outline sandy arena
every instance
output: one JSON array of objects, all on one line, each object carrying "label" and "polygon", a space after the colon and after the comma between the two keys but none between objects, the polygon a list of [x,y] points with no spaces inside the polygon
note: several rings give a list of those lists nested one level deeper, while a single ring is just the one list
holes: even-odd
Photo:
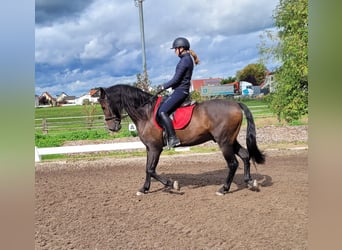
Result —
[{"label": "sandy arena", "polygon": [[229,193],[223,196],[218,196],[214,194],[222,185],[227,173],[226,165],[220,152],[171,156],[162,156],[157,169],[158,173],[179,181],[181,187],[180,191],[167,192],[159,182],[153,181],[151,185],[151,193],[137,197],[136,192],[144,184],[146,157],[137,157],[120,159],[108,157],[90,161],[80,160],[36,163],[35,186],[35,249],[96,249],[100,250],[115,249],[295,249],[308,249],[308,149],[296,150],[266,150],[266,164],[258,166],[257,170],[251,165],[252,176],[260,183],[260,191],[256,192],[245,188],[243,181],[243,170],[241,161]]}]

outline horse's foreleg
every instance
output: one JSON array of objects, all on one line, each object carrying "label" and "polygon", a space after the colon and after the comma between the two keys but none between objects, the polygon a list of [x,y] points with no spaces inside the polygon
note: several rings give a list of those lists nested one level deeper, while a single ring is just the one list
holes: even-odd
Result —
[{"label": "horse's foreleg", "polygon": [[146,169],[146,173],[145,182],[143,186],[137,193],[137,195],[139,195],[147,193],[149,191],[151,183],[151,178],[155,172],[156,167],[159,161],[160,153],[161,155],[161,150],[157,151],[150,151],[147,147],[147,156]]},{"label": "horse's foreleg", "polygon": [[158,155],[158,152],[150,152],[148,149],[147,151],[146,169],[146,173],[145,182],[142,188],[141,187],[137,193],[137,195],[145,194],[150,190],[151,182],[151,178],[153,173],[154,173],[158,163],[161,151]]},{"label": "horse's foreleg", "polygon": [[173,181],[169,179],[163,177],[159,175],[158,176],[156,172],[155,171],[152,175],[152,177],[159,181],[160,182],[166,187],[172,188],[178,190],[180,189],[178,181]]},{"label": "horse's foreleg", "polygon": [[179,186],[177,181],[172,181],[161,176],[156,173],[156,168],[159,161],[160,155],[162,150],[157,149],[159,150],[147,150],[146,176],[144,186],[137,192],[137,195],[145,194],[149,191],[151,182],[151,177],[155,178],[157,180],[167,187],[170,187],[178,190]]}]

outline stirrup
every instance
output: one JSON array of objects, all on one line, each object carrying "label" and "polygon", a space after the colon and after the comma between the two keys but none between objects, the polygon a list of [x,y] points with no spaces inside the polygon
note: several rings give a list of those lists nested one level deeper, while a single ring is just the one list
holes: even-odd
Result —
[{"label": "stirrup", "polygon": [[168,142],[170,148],[171,147],[176,147],[181,145],[181,143],[179,139],[180,138],[175,137],[171,137],[173,138],[170,138]]}]

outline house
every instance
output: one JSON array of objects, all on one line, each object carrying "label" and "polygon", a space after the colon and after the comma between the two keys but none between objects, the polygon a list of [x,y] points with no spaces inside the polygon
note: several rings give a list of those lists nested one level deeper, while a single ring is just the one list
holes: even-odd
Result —
[{"label": "house", "polygon": [[75,104],[76,97],[74,96],[69,96],[64,92],[63,92],[59,95],[58,95],[56,99],[58,105],[59,104],[61,105],[66,104]]},{"label": "house", "polygon": [[209,78],[207,79],[201,79],[191,80],[191,84],[190,91],[201,91],[201,87],[204,86],[218,86],[222,85],[220,83],[222,79],[220,78]]},{"label": "house", "polygon": [[66,101],[66,104],[77,104],[75,103],[76,101],[76,96],[67,96],[63,99]]},{"label": "house", "polygon": [[45,105],[56,106],[57,100],[56,102],[56,98],[53,98],[48,92],[44,92],[39,98],[39,105]]},{"label": "house", "polygon": [[75,100],[75,104],[78,105],[82,105],[87,102],[92,103],[98,103],[99,93],[99,89],[97,88],[93,88],[95,89],[91,89],[88,93],[82,95],[78,98]]},{"label": "house", "polygon": [[274,74],[271,72],[267,72],[264,82],[260,84],[260,88],[261,92],[265,94],[274,92],[276,87],[277,83],[275,80]]}]

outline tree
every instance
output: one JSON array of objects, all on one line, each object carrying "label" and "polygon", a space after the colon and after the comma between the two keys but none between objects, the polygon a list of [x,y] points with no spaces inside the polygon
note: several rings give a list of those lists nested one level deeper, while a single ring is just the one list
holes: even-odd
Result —
[{"label": "tree", "polygon": [[253,63],[255,64],[250,64],[248,65],[244,68],[236,73],[236,77],[238,81],[246,81],[251,83],[254,85],[260,85],[264,80],[266,72],[267,69],[263,63]]},{"label": "tree", "polygon": [[94,116],[96,112],[96,104],[90,102],[89,99],[84,99],[83,102],[83,111],[85,112],[86,116],[86,120],[87,128],[90,130],[92,128],[94,121],[95,117]]},{"label": "tree", "polygon": [[143,74],[138,73],[137,76],[137,83],[136,81],[133,85],[141,89],[146,92],[150,92],[150,81],[149,81],[147,73]]},{"label": "tree", "polygon": [[228,78],[224,79],[223,78],[220,82],[221,85],[226,84],[228,84],[236,81],[236,77],[230,76]]},{"label": "tree", "polygon": [[283,119],[288,122],[299,119],[304,115],[308,113],[308,28],[308,0],[280,0],[279,5],[276,7],[274,16],[275,24],[278,29],[277,38],[268,33],[268,37],[278,42],[273,46],[269,48],[262,46],[259,51],[262,56],[270,56],[280,60],[281,66],[275,72],[275,77],[277,84],[276,91],[270,97],[270,107],[277,115],[279,120]]},{"label": "tree", "polygon": [[195,90],[191,92],[190,95],[191,100],[196,100],[194,101],[200,102],[202,101],[202,97],[200,91],[196,90]]}]

